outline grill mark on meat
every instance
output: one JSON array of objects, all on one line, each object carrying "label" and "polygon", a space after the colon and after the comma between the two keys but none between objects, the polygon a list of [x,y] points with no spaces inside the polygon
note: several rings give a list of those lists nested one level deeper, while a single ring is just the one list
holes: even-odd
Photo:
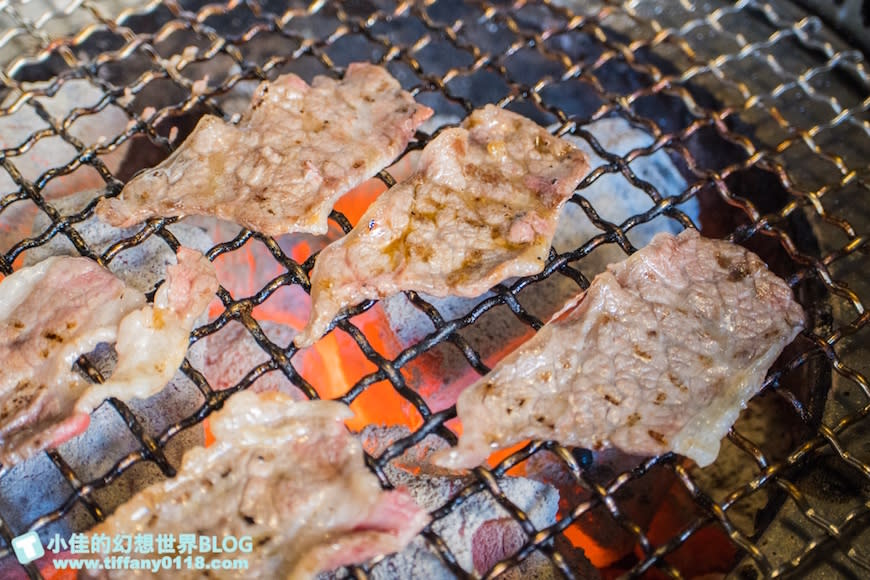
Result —
[{"label": "grill mark on meat", "polygon": [[647,432],[650,438],[663,447],[668,445],[668,442],[664,435],[654,430],[649,429]]},{"label": "grill mark on meat", "polygon": [[[804,325],[804,315],[787,284],[770,272],[755,254],[728,242],[702,238],[695,230],[688,230],[677,236],[658,234],[649,245],[595,278],[586,292],[569,302],[535,336],[496,365],[489,374],[460,394],[456,409],[464,430],[456,449],[444,451],[434,461],[447,468],[472,467],[483,461],[493,450],[507,447],[527,439],[556,440],[565,445],[598,449],[615,446],[630,454],[655,455],[671,449],[706,466],[716,458],[721,441],[747,401],[758,392],[769,367]],[[540,388],[539,373],[563,361],[572,361],[572,368],[555,375],[545,391]],[[535,402],[523,410],[513,404],[520,396]],[[656,271],[658,282],[651,282],[647,272]],[[733,276],[735,265],[747,276]],[[480,385],[487,384],[485,402]]]},{"label": "grill mark on meat", "polygon": [[419,103],[382,67],[364,63],[352,63],[341,81],[319,75],[310,86],[293,73],[258,86],[248,112],[239,125],[231,125],[214,116],[204,116],[186,141],[163,163],[134,177],[116,198],[101,199],[96,209],[97,216],[113,225],[127,227],[154,216],[208,215],[223,218],[271,236],[295,232],[326,234],[328,214],[339,197],[383,169],[405,149],[419,127],[434,111]]},{"label": "grill mark on meat", "polygon": [[652,356],[647,352],[643,350],[636,345],[633,347],[633,352],[636,357],[642,360],[647,362],[652,360]]},{"label": "grill mark on meat", "polygon": [[[88,413],[107,397],[114,396],[124,400],[137,396],[144,397],[162,388],[182,362],[193,320],[205,307],[218,285],[211,269],[211,265],[201,254],[182,248],[178,252],[179,265],[169,267],[168,280],[155,295],[155,307],[146,306],[144,294],[126,286],[110,272],[87,258],[55,257],[15,272],[0,283],[0,358],[4,365],[0,378],[0,463],[7,466],[20,462],[47,448],[53,448],[82,432],[89,423]],[[116,370],[106,383],[94,386],[86,382],[71,369],[76,360],[103,342],[116,341],[119,356]],[[137,317],[172,318],[151,335],[152,344],[141,329],[131,324]],[[158,373],[137,366],[135,384],[120,381],[131,360],[141,356],[151,360]],[[167,332],[180,338],[168,339]],[[190,269],[197,272],[191,281]]]},{"label": "grill mark on meat", "polygon": [[[50,258],[31,267],[19,269],[0,283],[0,360],[4,361],[0,380],[0,463],[8,466],[24,460],[61,436],[70,425],[83,426],[80,420],[67,423],[73,413],[74,402],[88,386],[70,369],[78,356],[93,349],[99,343],[113,340],[120,318],[144,303],[144,297],[125,292],[123,283],[106,270],[87,258]],[[54,328],[75,317],[82,322],[64,341]]]},{"label": "grill mark on meat", "polygon": [[558,213],[589,168],[584,154],[570,143],[551,135],[531,120],[491,105],[472,113],[459,128],[446,129],[425,147],[420,157],[418,171],[379,196],[349,234],[320,252],[311,275],[312,312],[307,327],[293,340],[298,347],[306,346],[318,340],[339,311],[368,299],[377,299],[405,290],[414,290],[437,296],[477,296],[509,277],[536,274],[543,269],[556,227]]},{"label": "grill mark on meat", "polygon": [[[216,441],[208,448],[197,447],[187,452],[175,478],[144,488],[90,533],[112,535],[133,531],[154,534],[191,532],[206,536],[250,536],[255,550],[244,555],[248,562],[245,578],[313,578],[318,572],[365,561],[372,557],[401,550],[428,522],[428,517],[403,490],[382,491],[376,476],[366,467],[360,442],[348,432],[343,422],[354,414],[343,404],[331,401],[294,402],[285,394],[240,392],[229,399],[210,421]],[[163,570],[147,578],[199,578],[197,570]],[[135,577],[135,571],[103,571],[101,577],[120,578]]]},{"label": "grill mark on meat", "polygon": [[671,372],[669,372],[668,377],[669,381],[682,392],[688,392],[688,387],[683,383],[681,379]]},{"label": "grill mark on meat", "polygon": [[46,331],[43,335],[44,338],[50,341],[52,341],[63,344],[64,340],[61,336],[56,333],[52,331]]},{"label": "grill mark on meat", "polygon": [[731,281],[739,281],[745,278],[750,275],[750,271],[748,267],[742,263],[734,265],[728,269],[729,275],[728,279]]}]

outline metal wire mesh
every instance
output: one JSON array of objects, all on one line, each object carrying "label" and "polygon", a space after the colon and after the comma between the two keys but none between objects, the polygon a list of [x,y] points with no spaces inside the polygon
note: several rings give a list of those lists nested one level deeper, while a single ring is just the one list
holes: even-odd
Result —
[{"label": "metal wire mesh", "polygon": [[[0,39],[5,99],[0,118],[30,107],[45,127],[2,151],[1,163],[15,185],[0,198],[0,213],[27,203],[51,221],[44,231],[24,234],[0,256],[0,270],[8,274],[24,254],[55,239],[66,239],[79,253],[109,264],[126,250],[155,238],[177,248],[171,219],[151,219],[136,233],[97,255],[75,228],[92,215],[98,196],[118,193],[125,177],[109,169],[103,158],[140,136],[168,153],[174,145],[169,129],[186,115],[217,114],[232,119],[220,99],[245,80],[270,78],[289,70],[338,75],[350,61],[366,58],[387,65],[413,93],[442,114],[463,115],[487,101],[514,108],[587,143],[603,161],[583,182],[572,200],[601,232],[570,252],[552,252],[543,273],[500,286],[463,316],[446,317],[422,295],[406,293],[407,300],[431,321],[434,331],[396,355],[379,352],[353,320],[373,303],[361,305],[335,323],[376,369],[359,380],[341,399],[350,403],[384,380],[419,413],[423,426],[367,462],[387,487],[386,463],[430,435],[457,440],[447,425],[456,410],[433,412],[403,372],[415,361],[438,348],[456,349],[479,374],[488,370],[479,349],[464,333],[493,311],[536,330],[542,323],[523,303],[546,280],[560,276],[584,287],[586,256],[609,244],[633,252],[632,230],[661,218],[689,227],[693,221],[682,209],[692,198],[706,203],[700,227],[780,258],[781,268],[814,322],[767,379],[767,389],[787,405],[778,408],[801,433],[784,453],[770,453],[768,443],[734,428],[727,440],[744,467],[741,481],[714,491],[710,474],[668,454],[602,480],[588,472],[589,455],[548,442],[532,442],[491,468],[476,468],[473,479],[432,515],[436,523],[476,493],[491,494],[520,525],[527,538],[519,552],[482,574],[492,578],[538,552],[569,578],[578,572],[565,548],[565,534],[592,512],[609,519],[631,535],[636,548],[611,569],[634,576],[658,572],[677,579],[686,574],[675,554],[705,530],[716,529],[736,550],[729,564],[742,575],[783,576],[814,563],[816,570],[870,570],[866,539],[870,509],[870,386],[866,380],[867,218],[870,86],[863,55],[845,46],[816,18],[783,1],[675,2],[664,7],[652,1],[566,3],[433,0],[422,3],[362,0],[340,4],[248,0],[225,3],[156,1],[119,12],[121,3],[78,1],[58,7],[4,2],[0,9],[7,31]],[[167,449],[182,432],[198,425],[235,391],[247,388],[264,373],[280,372],[312,398],[317,389],[294,366],[295,347],[270,341],[252,311],[285,286],[306,288],[314,256],[298,263],[272,239],[244,230],[231,241],[215,245],[207,254],[212,260],[237,251],[253,239],[265,245],[283,271],[252,296],[236,297],[221,289],[222,313],[192,334],[192,343],[238,320],[269,357],[230,389],[215,392],[198,368],[186,361],[181,370],[202,393],[202,405],[156,433],[131,407],[117,400],[107,402],[133,434],[133,449],[96,473],[80,474],[58,450],[46,454],[69,487],[38,518],[13,523],[0,512],[0,558],[9,555],[9,539],[30,529],[42,532],[81,509],[98,522],[110,512],[100,493],[121,485],[142,464],[154,464],[165,477],[175,473]],[[539,530],[498,486],[507,473],[549,452],[586,498],[563,507],[555,524]],[[696,514],[662,540],[629,515],[621,491],[664,470]],[[583,191],[608,175],[626,181],[649,197],[649,209],[618,224],[607,221]],[[83,171],[96,171],[107,187],[76,213],[64,215],[44,193],[53,181]],[[651,144],[617,155],[585,128],[592,122],[617,116],[651,135]],[[15,165],[20,156],[49,138],[60,138],[76,151],[69,161],[28,180]],[[131,122],[110,141],[86,145],[70,130],[74,123],[111,106],[123,110]],[[57,120],[37,101],[76,79],[87,80],[102,98]],[[688,178],[684,191],[662,191],[634,170],[633,161],[664,151]],[[429,546],[458,577],[467,575],[432,524],[422,533]],[[753,530],[733,522],[740,505],[761,496],[766,507],[755,511]],[[831,473],[844,480],[835,504],[830,501]],[[83,358],[79,365],[94,380],[102,380],[99,370]],[[196,85],[204,66],[215,63],[204,86]],[[331,219],[347,232],[350,222],[335,211]],[[557,95],[568,86],[575,92],[568,102]],[[420,132],[416,148],[432,137]]]}]

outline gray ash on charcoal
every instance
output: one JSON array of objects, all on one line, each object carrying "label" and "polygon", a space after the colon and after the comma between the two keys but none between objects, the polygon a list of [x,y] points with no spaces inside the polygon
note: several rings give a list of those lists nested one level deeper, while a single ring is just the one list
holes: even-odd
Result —
[{"label": "gray ash on charcoal", "polygon": [[[151,236],[142,242],[118,252],[109,263],[108,268],[126,284],[144,293],[153,292],[157,283],[164,278],[167,265],[176,263],[175,252],[160,236]],[[131,237],[141,230],[142,226],[121,229],[113,227],[92,215],[71,225],[94,253],[99,256],[120,240]],[[51,256],[79,255],[76,249],[65,235],[59,233],[43,244],[24,252],[24,265],[33,265]],[[186,222],[178,222],[167,226],[168,230],[182,246],[205,252],[214,244],[204,229]],[[52,202],[55,209],[64,217],[74,217],[102,192],[96,191],[82,191]],[[51,227],[51,221],[46,214],[40,213],[33,222],[30,235],[38,236]]]},{"label": "gray ash on charcoal", "polygon": [[[448,514],[433,523],[431,528],[443,538],[462,569],[468,573],[484,574],[500,561],[513,555],[527,543],[527,537],[522,528],[487,490],[482,490],[469,496]],[[429,436],[386,464],[384,471],[391,484],[408,490],[420,506],[431,512],[440,509],[457,493],[474,480],[472,475],[437,468],[428,464],[430,454],[447,446],[440,438]],[[528,478],[507,476],[499,480],[499,487],[508,499],[527,514],[532,524],[539,530],[554,524],[560,496],[554,487]],[[402,552],[385,558],[371,568],[371,577],[381,579],[407,577],[453,578],[454,574],[419,536]],[[406,428],[369,426],[359,434],[366,452],[376,457],[380,455],[396,442],[410,434]],[[536,553],[506,573],[508,578],[559,578],[559,574],[551,562],[540,553]],[[594,570],[580,554],[575,554],[590,572]]]}]

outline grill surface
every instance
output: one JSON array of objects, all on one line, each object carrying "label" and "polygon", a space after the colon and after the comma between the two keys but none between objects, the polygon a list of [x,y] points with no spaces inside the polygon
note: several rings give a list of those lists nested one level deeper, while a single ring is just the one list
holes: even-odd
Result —
[{"label": "grill surface", "polygon": [[[782,576],[793,572],[858,575],[870,572],[868,529],[870,503],[870,386],[867,381],[867,253],[870,134],[870,82],[862,55],[842,43],[817,18],[787,2],[661,2],[636,0],[623,4],[590,0],[581,4],[430,1],[421,4],[383,0],[305,4],[251,1],[223,3],[157,1],[120,12],[118,3],[74,1],[68,5],[2,4],[0,54],[6,99],[0,118],[30,107],[47,125],[4,152],[1,162],[18,189],[1,192],[0,211],[9,212],[18,204],[35,204],[52,224],[44,231],[22,238],[0,257],[0,269],[9,274],[16,259],[53,239],[64,238],[79,252],[108,264],[133,246],[155,239],[176,247],[170,220],[150,220],[139,233],[96,255],[75,228],[92,214],[95,202],[65,217],[41,192],[61,175],[98,171],[111,195],[138,165],[112,174],[102,158],[138,136],[147,136],[164,157],[171,149],[169,130],[207,112],[231,118],[220,98],[245,80],[271,78],[284,72],[340,74],[349,61],[367,59],[387,64],[409,89],[442,115],[461,115],[489,101],[517,109],[558,132],[584,139],[603,160],[572,199],[600,232],[570,253],[552,252],[543,274],[501,286],[464,316],[443,317],[426,298],[410,292],[405,297],[435,328],[427,337],[392,357],[377,351],[349,317],[337,323],[376,368],[342,398],[350,403],[378,381],[386,381],[420,413],[424,426],[367,462],[386,485],[385,464],[430,434],[456,441],[445,423],[455,416],[454,409],[433,413],[409,385],[405,370],[428,351],[450,349],[461,354],[475,371],[486,372],[478,347],[465,331],[483,323],[490,311],[536,329],[542,323],[524,304],[548,279],[563,278],[588,285],[587,255],[608,245],[632,252],[632,231],[656,219],[691,225],[684,207],[694,198],[701,206],[700,229],[758,250],[789,281],[811,316],[811,327],[783,357],[769,378],[765,397],[777,400],[759,420],[791,431],[789,449],[776,451],[738,425],[727,437],[720,462],[703,472],[672,454],[652,459],[632,470],[597,478],[586,468],[590,454],[533,442],[491,469],[477,468],[472,481],[432,516],[438,521],[475,493],[492,494],[522,526],[528,540],[518,554],[487,572],[493,577],[539,551],[569,578],[577,574],[564,550],[563,531],[595,510],[634,535],[638,548],[619,570],[636,576],[655,570],[672,577],[683,576],[671,555],[707,527],[723,530],[738,552],[733,571],[741,577]],[[284,271],[251,297],[239,298],[222,289],[223,313],[193,334],[194,342],[234,320],[241,321],[271,358],[232,389],[215,393],[191,363],[181,368],[204,401],[173,424],[159,425],[117,400],[102,406],[128,427],[132,440],[105,448],[97,459],[66,458],[63,450],[48,452],[40,477],[61,478],[64,487],[30,487],[37,516],[18,517],[8,491],[34,473],[15,467],[0,479],[0,559],[9,555],[10,537],[36,529],[47,539],[62,524],[79,530],[106,516],[141,480],[172,475],[176,446],[233,392],[245,388],[263,372],[281,372],[311,397],[316,391],[294,368],[295,347],[269,341],[251,311],[284,286],[305,286],[314,257],[297,264],[273,240],[245,231],[231,241],[211,248],[210,259],[240,250],[252,237],[266,245]],[[550,452],[589,499],[563,507],[556,524],[540,530],[500,490],[499,481],[510,469]],[[621,491],[657,471],[669,474],[697,515],[666,538],[653,540],[627,513]],[[623,180],[649,197],[648,210],[618,224],[607,221],[583,192],[600,179]],[[583,127],[607,117],[620,117],[653,136],[651,144],[618,156]],[[52,136],[63,139],[76,150],[70,161],[28,182],[16,168],[16,158]],[[122,109],[132,122],[110,141],[90,146],[71,135],[70,124],[110,106]],[[74,79],[87,79],[104,97],[55,121],[36,100]],[[689,184],[684,191],[663,191],[634,171],[636,161],[665,151]],[[430,527],[424,534],[430,548],[458,575],[464,575],[441,537]],[[753,501],[750,530],[735,522],[735,514]],[[97,381],[100,372],[83,359],[82,368]],[[332,219],[347,232],[348,221],[335,212]]]}]

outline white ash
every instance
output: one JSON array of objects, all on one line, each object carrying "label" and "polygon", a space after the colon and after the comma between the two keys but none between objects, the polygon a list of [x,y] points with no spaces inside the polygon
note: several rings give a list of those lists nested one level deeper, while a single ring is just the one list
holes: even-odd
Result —
[{"label": "white ash", "polygon": [[[165,277],[166,267],[175,263],[175,253],[159,236],[151,235],[145,241],[117,254],[109,264],[109,269],[129,286],[146,293],[153,290],[156,284]],[[72,226],[95,253],[100,254],[117,242],[138,232],[142,226],[123,229],[113,227],[92,216]],[[31,265],[52,256],[63,255],[79,255],[65,234],[59,233],[46,243],[24,253],[24,265]],[[183,246],[205,253],[213,244],[210,237],[203,228],[181,222],[172,224],[166,227]],[[99,191],[83,191],[52,203],[63,216],[69,216],[77,212],[98,195]],[[33,223],[31,235],[37,236],[47,229],[51,223],[47,215],[40,212]]]},{"label": "white ash", "polygon": [[[654,202],[644,191],[634,186],[620,173],[607,173],[579,193],[589,201],[602,219],[618,225],[633,216],[652,209]],[[612,117],[599,120],[583,128],[591,133],[607,152],[623,157],[633,150],[650,146],[654,140],[652,136],[640,129],[633,127],[622,117]],[[650,182],[662,196],[678,195],[687,188],[686,182],[664,150],[659,150],[648,156],[640,156],[630,162],[629,167],[639,179]],[[604,231],[593,225],[579,205],[567,204],[562,216],[559,230],[554,241],[554,247],[559,252],[571,251]],[[643,247],[659,232],[679,233],[683,228],[677,221],[665,217],[660,217],[632,228],[626,235],[635,247]],[[607,264],[624,259],[624,254],[618,246],[609,245],[602,255],[593,254],[579,264],[591,276],[604,270]],[[581,138],[569,134],[563,137],[576,145],[589,156],[590,172],[608,163],[596,154],[590,145]],[[697,199],[693,198],[679,208],[697,224],[700,213]]]},{"label": "white ash", "polygon": [[[174,423],[192,415],[206,401],[199,388],[179,369],[162,390],[145,399],[131,399],[125,403],[135,414],[149,435],[156,436]],[[117,362],[117,353],[111,345],[101,344],[93,351],[84,356],[87,360],[105,379],[111,376]],[[203,353],[190,349],[185,357],[194,368],[204,367]],[[115,432],[108,428],[103,435],[106,439],[105,444],[111,446]],[[88,449],[99,443],[95,441],[80,446],[87,457]],[[96,422],[93,414],[88,433],[99,426]],[[103,403],[98,409],[112,408],[108,403]],[[194,438],[199,441],[201,433]]]},{"label": "white ash", "polygon": [[[525,533],[488,491],[482,491],[471,496],[444,518],[432,524],[432,528],[445,542],[461,567],[468,573],[484,573],[488,570],[475,569],[475,560],[495,563],[511,555],[525,543]],[[408,490],[420,506],[431,512],[443,505],[471,480],[471,475],[436,468],[426,463],[429,454],[448,445],[436,436],[428,436],[421,442],[390,462],[384,469],[391,483]],[[523,477],[503,477],[497,481],[505,496],[528,515],[532,524],[539,530],[555,523],[560,494],[552,487]],[[414,577],[447,578],[454,577],[426,541],[418,537],[404,550],[381,561],[372,568],[371,577],[379,579]],[[392,443],[410,434],[405,427],[368,426],[361,434],[364,448],[377,457]],[[507,577],[526,578],[549,578],[559,576],[549,560],[537,553],[508,573]],[[484,528],[490,528],[488,537],[480,533]],[[490,546],[486,542],[487,537],[495,541]],[[513,540],[499,545],[504,538]]]},{"label": "white ash", "polygon": [[[3,515],[4,523],[15,533],[23,531],[37,518],[58,507],[71,495],[72,490],[67,480],[55,466],[47,454],[40,453],[29,460],[18,464],[4,471],[0,471],[0,511]],[[50,524],[41,534],[44,542],[56,532],[67,538],[71,523],[65,519]],[[2,573],[0,568],[0,577],[7,578]]]},{"label": "white ash", "polygon": [[453,115],[439,114],[435,114],[423,123],[419,128],[419,130],[430,135],[440,128],[448,126],[458,126],[462,120],[460,117]]},{"label": "white ash", "polygon": [[[151,235],[146,241],[120,253],[109,263],[109,269],[129,286],[143,292],[148,292],[154,289],[157,283],[165,278],[167,266],[176,263],[175,252],[161,239]],[[157,394],[144,401],[133,400],[129,404],[134,407],[141,407],[149,424],[165,426],[184,417],[160,408],[179,410],[188,409],[190,401],[201,398],[198,389],[179,370],[161,394]],[[119,240],[135,233],[136,228],[123,230],[106,225],[93,216],[73,226],[95,252],[101,253]],[[79,255],[66,237],[59,234],[46,243],[24,253],[24,266],[31,265],[55,255]],[[211,239],[202,228],[180,223],[167,226],[182,245],[203,252],[212,246]],[[102,345],[85,357],[105,377],[109,377],[117,361],[117,355],[111,345]],[[53,204],[63,216],[76,212],[99,192],[86,190],[57,201]],[[45,214],[40,214],[33,225],[33,235],[37,235],[48,227],[50,222]],[[194,367],[201,367],[203,362],[199,353],[190,351],[187,358]],[[208,316],[204,313],[197,321],[197,325],[204,323]],[[156,402],[163,401],[163,405],[146,404],[150,401]],[[182,397],[172,394],[176,393],[191,393]],[[92,422],[90,429],[95,429]]]},{"label": "white ash", "polygon": [[[269,360],[269,355],[256,341],[249,331],[239,322],[232,321],[218,331],[207,336],[192,345],[188,354],[190,360],[195,357],[201,360],[201,364],[193,364],[206,378],[211,388],[217,391],[232,388],[257,366]],[[262,375],[247,388],[256,392],[279,391],[291,396],[296,400],[307,400],[304,394],[278,369]],[[283,348],[290,344],[297,331],[289,326],[268,321],[260,321],[259,325],[270,341]]]},{"label": "white ash", "polygon": [[[203,396],[197,387],[179,370],[162,391],[144,400],[134,399],[126,403],[139,414],[148,431],[153,435],[189,415],[203,403]],[[146,241],[120,253],[110,262],[109,269],[129,286],[143,292],[149,292],[165,277],[166,267],[176,262],[175,253],[162,239],[152,236]],[[136,228],[123,230],[106,225],[94,216],[74,226],[92,249],[99,254],[119,240],[135,233]],[[79,255],[64,235],[57,235],[47,243],[25,253],[24,265],[30,265],[52,256],[61,255]],[[202,228],[180,223],[167,226],[182,245],[203,252],[212,246],[211,239]],[[111,345],[102,345],[84,357],[106,378],[110,376],[117,362],[117,355]],[[99,192],[85,190],[53,203],[63,216],[76,212]],[[94,415],[88,433],[99,433],[109,447],[121,434],[108,424],[104,425]],[[33,225],[34,236],[49,226],[49,219],[41,213]],[[200,351],[188,351],[187,359],[196,369],[204,366]],[[193,442],[201,438],[201,432],[194,438],[190,429],[183,437]],[[197,321],[196,326],[204,323],[208,316],[204,313]],[[93,441],[82,448],[86,458],[89,446],[97,443]],[[85,438],[81,437],[67,445],[76,445],[75,441]]]},{"label": "white ash", "polygon": [[[58,448],[64,457],[76,458],[80,465],[75,471],[83,477],[95,477],[105,473],[110,466],[121,457],[134,449],[125,447],[124,441],[133,439],[126,425],[108,402],[104,402],[91,416],[91,423],[85,433]],[[172,425],[192,415],[205,401],[205,397],[195,384],[179,369],[164,388],[147,399],[131,399],[125,403],[133,412],[148,435],[155,438]],[[105,379],[111,376],[117,362],[117,354],[111,345],[103,344],[84,357]],[[203,441],[202,429],[194,427],[180,434],[184,449]],[[190,350],[186,358],[194,368],[203,366],[204,360],[201,353]]]},{"label": "white ash", "polygon": [[[231,90],[224,95],[220,95],[217,99],[225,114],[238,120],[250,108],[250,104],[255,91],[261,81],[257,80],[241,80],[233,86]],[[241,73],[241,70],[236,63],[231,67]],[[229,74],[237,74],[232,69]]]},{"label": "white ash", "polygon": [[[34,103],[39,103],[53,119],[55,125],[60,128],[75,108],[88,108],[97,105],[104,96],[102,90],[83,79],[68,79],[60,85],[54,95],[34,97],[7,116],[0,117],[0,148],[11,149],[24,145],[33,133],[51,129],[50,125],[37,114]],[[20,173],[23,178],[32,183],[47,171],[66,164],[80,155],[73,146],[58,135],[49,135],[34,142],[19,155],[10,155],[7,159]],[[109,104],[96,113],[80,115],[66,130],[88,150],[106,143],[124,131],[129,121],[127,114],[119,107]],[[46,183],[40,194],[50,203],[80,191],[104,186],[104,180],[93,166],[83,164],[70,173],[56,176]],[[0,251],[6,252],[27,235],[27,227],[41,211],[31,201],[21,201],[10,205],[0,213]],[[110,172],[117,172],[129,148],[129,141],[125,141],[114,150],[99,156]],[[21,191],[7,171],[0,169],[0,197]],[[0,108],[10,108],[21,96],[21,91],[13,90],[0,104]],[[22,89],[35,91],[47,89],[51,82],[21,83]]]},{"label": "white ash", "polygon": [[[429,511],[440,508],[464,485],[469,482],[469,476],[461,472],[442,469],[428,463],[428,457],[435,452],[449,447],[442,439],[430,434],[420,442],[389,462],[385,467],[385,473],[392,484],[396,486],[407,486],[418,503]],[[380,457],[389,446],[410,434],[407,428],[403,426],[388,427],[376,425],[369,425],[359,435],[365,450],[374,457]]]}]

